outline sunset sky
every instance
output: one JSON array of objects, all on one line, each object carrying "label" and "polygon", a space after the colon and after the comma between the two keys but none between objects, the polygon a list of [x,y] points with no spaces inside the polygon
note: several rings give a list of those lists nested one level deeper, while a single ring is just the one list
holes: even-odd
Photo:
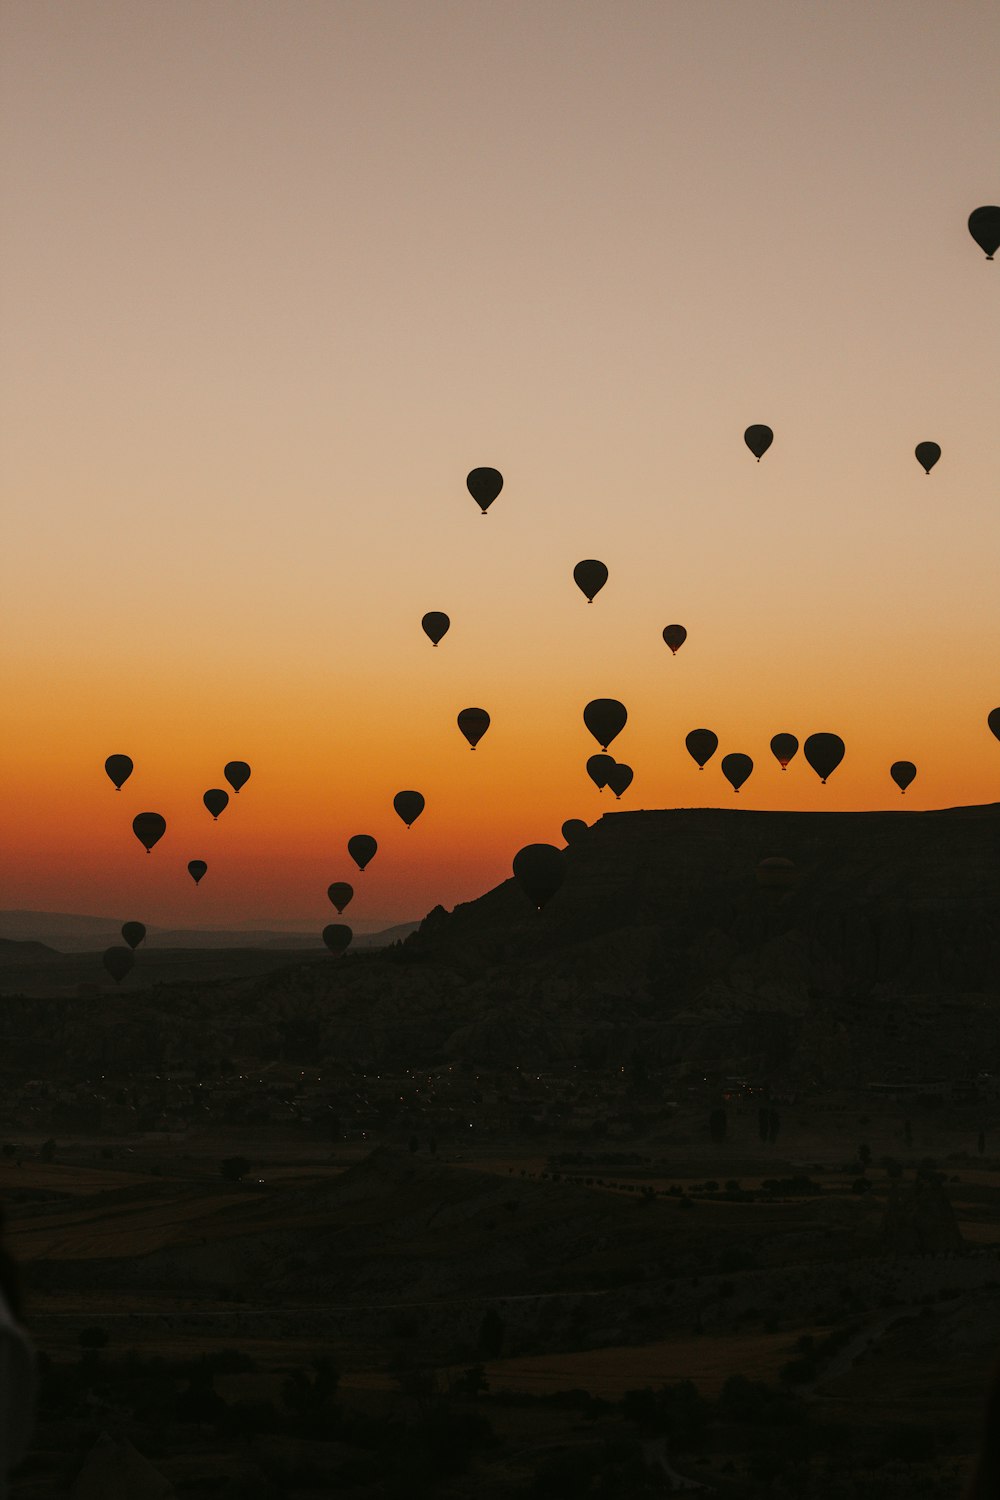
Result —
[{"label": "sunset sky", "polygon": [[[658,806],[915,810],[1000,799],[1000,749],[985,720],[1000,700],[1000,448],[996,424],[999,276],[965,228],[971,209],[1000,201],[1000,11],[993,0],[503,0],[6,0],[0,15],[2,164],[3,662],[1,907],[105,914],[164,925],[320,927],[336,919],[325,887],[346,878],[358,892],[343,919],[370,929],[472,898],[505,878],[521,844],[559,841],[564,819]],[[636,771],[620,803],[588,781],[583,705],[594,696],[622,699],[630,720],[611,751]],[[783,775],[767,746],[776,731],[841,733],[848,754],[825,787],[799,756]],[[231,758],[251,763],[251,780],[215,824],[200,802]],[[464,486],[477,465],[500,468],[506,485],[484,520]],[[602,558],[611,579],[590,607],[571,580],[580,558]],[[473,755],[454,722],[463,706],[486,707],[494,723]],[[148,857],[129,827],[143,809],[164,814],[168,833]],[[698,725],[718,732],[720,751],[700,774],[683,745]],[[718,768],[726,751],[750,753],[756,768],[737,798]],[[427,810],[408,832],[391,808],[400,788],[422,790]],[[380,853],[360,876],[345,851],[353,833],[373,833]],[[758,466],[742,442],[749,423],[772,426],[774,445]],[[136,772],[116,794],[102,766],[117,751],[132,756]],[[419,627],[430,609],[449,613],[452,629],[435,651]],[[887,774],[900,757],[919,767],[904,800]],[[922,439],[944,450],[929,478],[913,457]],[[674,621],[689,631],[675,658],[660,635]],[[195,857],[210,865],[197,890],[184,868]]]}]

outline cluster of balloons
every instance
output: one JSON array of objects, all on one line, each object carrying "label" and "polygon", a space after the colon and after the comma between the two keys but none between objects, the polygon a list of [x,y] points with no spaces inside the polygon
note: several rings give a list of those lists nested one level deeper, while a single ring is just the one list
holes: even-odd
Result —
[{"label": "cluster of balloons", "polygon": [[[393,799],[394,809],[408,830],[423,812],[426,804],[423,794],[412,789],[398,792]],[[378,841],[370,834],[355,834],[347,840],[347,852],[362,873],[378,851]],[[353,937],[353,930],[347,924],[330,924],[322,930],[323,942],[336,957],[345,952]],[[327,891],[328,898],[340,916],[353,898],[354,890],[350,883],[339,881],[331,884]]]},{"label": "cluster of balloons", "polygon": [[105,968],[117,984],[130,972],[134,965],[134,950],[142,943],[146,936],[146,928],[143,923],[136,921],[127,921],[122,925],[121,932],[126,946],[111,946],[103,953],[103,963]]}]

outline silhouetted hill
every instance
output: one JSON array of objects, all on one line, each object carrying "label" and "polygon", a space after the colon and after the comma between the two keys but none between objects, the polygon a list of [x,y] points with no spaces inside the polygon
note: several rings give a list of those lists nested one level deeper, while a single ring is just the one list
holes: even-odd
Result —
[{"label": "silhouetted hill", "polygon": [[29,963],[43,963],[49,960],[58,960],[61,955],[51,948],[42,943],[30,941],[16,941],[0,937],[0,965],[17,965]]}]

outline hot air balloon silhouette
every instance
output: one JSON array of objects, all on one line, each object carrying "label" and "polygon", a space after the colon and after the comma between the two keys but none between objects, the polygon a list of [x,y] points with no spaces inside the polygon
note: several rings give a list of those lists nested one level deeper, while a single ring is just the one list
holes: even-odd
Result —
[{"label": "hot air balloon silhouette", "polygon": [[788,764],[798,751],[799,743],[796,737],[789,733],[778,733],[770,740],[770,747],[782,770],[786,769]]},{"label": "hot air balloon silhouette", "polygon": [[724,756],[721,762],[721,767],[723,774],[733,787],[735,793],[739,792],[740,788],[749,777],[753,769],[753,762],[751,756],[741,753],[731,753]]},{"label": "hot air balloon silhouette", "polygon": [[229,804],[229,794],[222,789],[213,788],[206,791],[203,796],[203,803],[212,816],[214,822],[222,812]]},{"label": "hot air balloon silhouette", "polygon": [[187,869],[197,887],[207,870],[208,867],[205,861],[196,859],[188,862]]},{"label": "hot air balloon silhouette", "polygon": [[351,927],[345,924],[330,924],[323,928],[322,934],[323,940],[328,949],[336,956],[341,956],[347,948],[352,940],[353,934]]},{"label": "hot air balloon silhouette", "polygon": [[631,784],[634,776],[632,768],[626,764],[615,762],[608,773],[607,785],[614,793],[617,801],[621,796]]},{"label": "hot air balloon silhouette", "polygon": [[897,761],[890,767],[890,776],[903,795],[916,776],[916,767],[914,763],[907,761]]},{"label": "hot air balloon silhouette", "polygon": [[246,762],[238,761],[231,761],[224,767],[224,777],[234,790],[238,794],[251,776],[251,768]]},{"label": "hot air balloon silhouette", "polygon": [[473,751],[489,727],[491,722],[488,712],[480,708],[465,708],[457,715],[457,723],[460,730],[469,743]]},{"label": "hot air balloon silhouette", "polygon": [[941,448],[936,442],[919,442],[915,449],[915,456],[927,475],[941,457]]},{"label": "hot air balloon silhouette", "polygon": [[405,824],[409,829],[424,809],[425,798],[417,791],[408,790],[397,793],[393,800],[394,809]]},{"label": "hot air balloon silhouette", "polygon": [[158,842],[165,832],[166,828],[166,821],[160,814],[153,812],[144,812],[137,815],[132,822],[133,832],[149,853],[154,845]]},{"label": "hot air balloon silhouette", "polygon": [[421,625],[424,632],[431,641],[435,649],[450,627],[450,620],[447,614],[437,611],[431,611],[424,614],[421,621]]},{"label": "hot air balloon silhouette", "polygon": [[561,832],[567,846],[580,842],[588,834],[588,826],[583,819],[568,819],[562,825]]},{"label": "hot air balloon silhouette", "polygon": [[543,843],[524,846],[514,857],[512,866],[514,875],[522,889],[538,910],[542,909],[560,887],[565,877],[565,867],[563,851],[552,845]]},{"label": "hot air balloon silhouette", "polygon": [[574,580],[587,599],[588,603],[592,603],[595,596],[603,588],[608,578],[608,569],[603,562],[593,559],[587,559],[577,563],[572,571]]},{"label": "hot air balloon silhouette", "polygon": [[586,772],[600,792],[608,785],[608,773],[615,764],[614,758],[606,754],[595,754],[588,758],[586,765]]},{"label": "hot air balloon silhouette", "polygon": [[1000,206],[992,205],[985,205],[974,210],[970,215],[968,221],[968,229],[973,238],[985,253],[987,260],[992,261],[997,250],[1000,246]]},{"label": "hot air balloon silhouette", "polygon": [[484,518],[489,507],[498,496],[503,486],[503,477],[499,471],[491,467],[478,467],[469,472],[466,482],[469,492],[480,507]]},{"label": "hot air balloon silhouette", "polygon": [[108,757],[105,762],[105,769],[108,776],[119,791],[134,769],[133,761],[127,755],[115,754]]},{"label": "hot air balloon silhouette", "polygon": [[773,438],[773,431],[769,426],[761,424],[750,425],[744,432],[744,441],[759,463],[761,458],[771,445]]},{"label": "hot air balloon silhouette", "polygon": [[135,959],[131,948],[122,946],[111,946],[103,953],[103,965],[117,984],[130,972],[134,965]]},{"label": "hot air balloon silhouette", "polygon": [[353,888],[348,882],[334,882],[327,889],[328,898],[339,914],[342,914],[346,906],[350,903],[354,893]]},{"label": "hot air balloon silhouette", "polygon": [[662,632],[663,639],[670,649],[674,656],[687,639],[687,631],[682,625],[672,624],[665,627]]},{"label": "hot air balloon silhouette", "polygon": [[769,891],[780,892],[793,888],[797,882],[798,873],[793,861],[785,857],[772,856],[761,860],[757,866],[756,875],[757,884],[763,889]]},{"label": "hot air balloon silhouette", "polygon": [[841,762],[845,753],[845,746],[843,740],[835,734],[823,732],[812,735],[806,739],[803,750],[807,762],[820,777],[823,784]]},{"label": "hot air balloon silhouette", "polygon": [[596,699],[587,704],[583,712],[585,726],[597,741],[603,751],[607,751],[608,747],[622,730],[627,722],[627,710],[621,702],[611,699]]},{"label": "hot air balloon silhouette", "polygon": [[987,717],[988,726],[996,738],[1000,741],[1000,706],[990,711]]},{"label": "hot air balloon silhouette", "polygon": [[701,770],[716,751],[718,744],[718,737],[713,731],[703,728],[690,731],[685,739],[686,748]]},{"label": "hot air balloon silhouette", "polygon": [[347,846],[348,852],[362,873],[377,851],[377,842],[373,836],[360,834],[351,837],[348,841]]},{"label": "hot air balloon silhouette", "polygon": [[140,922],[130,921],[122,925],[121,932],[122,936],[129,948],[134,950],[141,944],[146,935],[146,926]]}]

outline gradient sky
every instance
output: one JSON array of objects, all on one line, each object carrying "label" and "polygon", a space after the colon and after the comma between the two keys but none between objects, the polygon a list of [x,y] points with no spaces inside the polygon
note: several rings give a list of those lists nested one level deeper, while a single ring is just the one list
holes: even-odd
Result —
[{"label": "gradient sky", "polygon": [[[522,843],[559,840],[562,820],[642,807],[927,808],[998,800],[1000,748],[984,721],[1000,700],[1000,470],[996,383],[1000,274],[967,235],[968,212],[1000,198],[997,92],[1000,14],[993,0],[712,0],[156,0],[6,0],[0,17],[3,241],[3,700],[9,715],[0,748],[5,857],[0,906],[90,912],[171,925],[321,925],[335,918],[325,886],[348,878],[358,892],[344,919],[369,928],[473,897],[505,877]],[[611,750],[636,771],[620,804],[587,780],[583,704],[600,695],[623,699],[631,719]],[[799,757],[783,776],[767,747],[775,731],[841,733],[848,755],[825,788]],[[232,757],[251,762],[253,779],[215,824],[200,803]],[[485,521],[464,486],[473,466],[497,466],[507,482]],[[570,577],[581,557],[604,559],[611,581],[589,608]],[[150,808],[167,817],[168,833],[149,857],[130,833],[133,814]],[[473,755],[454,724],[464,706],[487,707],[494,725]],[[700,775],[682,743],[701,724],[720,734],[720,752]],[[737,798],[718,770],[722,753],[752,755],[755,771]],[[381,850],[362,877],[345,854],[351,833],[374,833]],[[409,832],[391,811],[393,793],[414,787],[428,808]],[[741,437],[757,421],[774,427],[775,445],[757,466]],[[418,624],[429,608],[451,614],[451,634],[433,651]],[[102,770],[109,753],[131,754],[136,772],[117,795]],[[928,478],[912,455],[917,441],[938,441],[944,456]],[[904,802],[887,774],[898,757],[919,767]],[[674,659],[659,632],[677,620],[690,634]],[[197,890],[184,868],[196,856],[210,864]]]}]

